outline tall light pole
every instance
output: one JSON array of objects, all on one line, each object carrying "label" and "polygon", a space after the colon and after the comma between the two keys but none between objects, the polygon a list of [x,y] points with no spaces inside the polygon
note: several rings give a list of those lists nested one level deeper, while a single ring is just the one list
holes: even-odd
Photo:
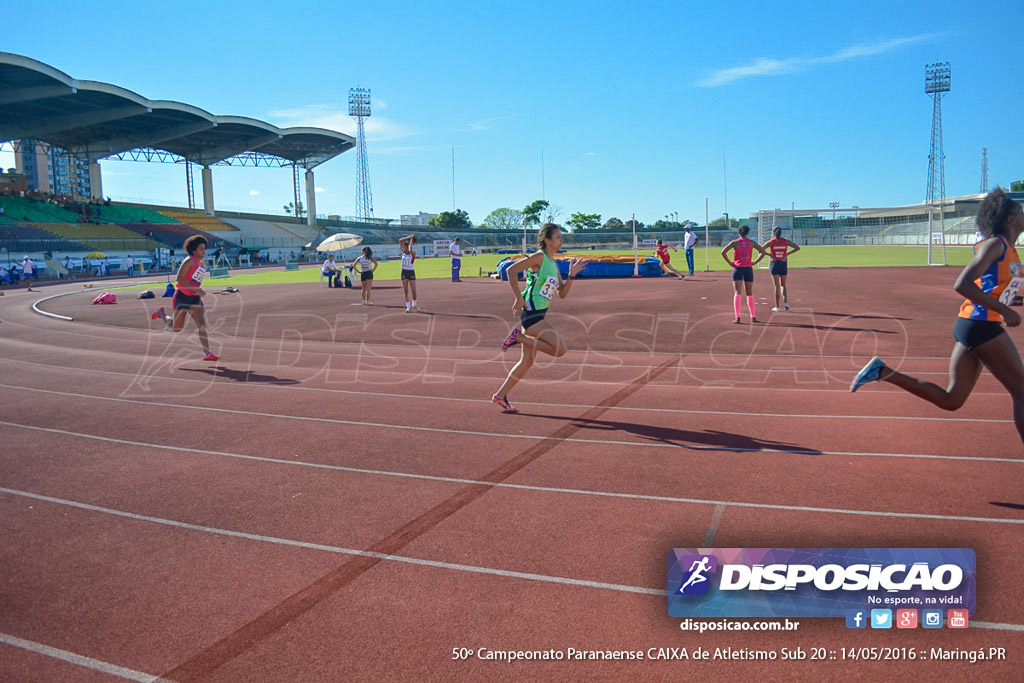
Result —
[{"label": "tall light pole", "polygon": [[356,213],[358,218],[373,218],[372,193],[370,187],[364,121],[371,116],[371,94],[369,89],[363,88],[350,88],[349,93],[349,115],[357,119],[357,192]]},{"label": "tall light pole", "polygon": [[835,220],[835,216],[836,210],[839,205],[839,201],[831,201],[828,205],[832,208],[833,212],[833,216],[832,217],[833,221]]},{"label": "tall light pole", "polygon": [[943,149],[941,104],[943,95],[951,90],[951,70],[949,62],[926,64],[925,92],[933,98],[933,112],[931,132],[926,199],[929,209],[928,264],[933,265],[932,248],[935,233],[932,226],[935,204],[938,203],[939,217],[939,227],[938,234],[942,240],[943,256],[941,265],[945,265],[944,206],[945,187],[944,182],[944,154]]}]

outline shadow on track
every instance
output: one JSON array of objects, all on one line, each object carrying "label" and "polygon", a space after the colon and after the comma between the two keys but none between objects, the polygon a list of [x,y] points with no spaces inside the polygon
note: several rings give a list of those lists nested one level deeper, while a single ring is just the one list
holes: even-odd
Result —
[{"label": "shadow on track", "polygon": [[215,367],[213,368],[180,368],[181,371],[207,374],[215,377],[229,379],[236,382],[247,383],[285,385],[297,385],[301,383],[297,380],[277,377],[269,375],[263,375],[247,370],[234,370],[224,367]]},{"label": "shadow on track", "polygon": [[748,452],[771,451],[779,450],[802,455],[820,455],[821,451],[804,448],[791,444],[761,439],[745,435],[711,430],[701,432],[608,420],[576,418],[565,416],[557,416],[520,412],[518,415],[578,423],[583,429],[607,432],[626,432],[647,441],[664,444],[695,451],[707,451],[726,450]]}]

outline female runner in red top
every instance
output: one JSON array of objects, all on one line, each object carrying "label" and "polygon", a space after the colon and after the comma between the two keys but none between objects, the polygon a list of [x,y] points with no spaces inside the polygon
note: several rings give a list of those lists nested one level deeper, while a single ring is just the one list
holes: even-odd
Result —
[{"label": "female runner in red top", "polygon": [[764,249],[768,252],[770,258],[769,271],[774,281],[775,299],[775,306],[771,311],[776,312],[784,310],[789,310],[787,281],[788,269],[788,256],[800,250],[799,246],[795,243],[782,237],[782,228],[776,227],[773,231],[774,237],[763,245]]},{"label": "female runner in red top", "polygon": [[[741,290],[745,287],[748,311],[753,323],[758,322],[755,313],[755,301],[752,294],[753,278],[753,266],[760,262],[766,254],[763,248],[755,242],[747,238],[750,229],[748,225],[741,225],[738,229],[739,237],[726,245],[721,252],[724,260],[733,268],[732,278],[735,292],[734,297],[734,323],[740,323],[741,301]],[[752,261],[752,254],[756,250],[761,254],[756,260]],[[726,253],[733,250],[733,257],[731,261]]]},{"label": "female runner in red top", "polygon": [[174,313],[173,321],[162,307],[151,316],[153,320],[162,319],[172,331],[179,332],[183,329],[187,316],[191,315],[198,328],[198,335],[204,351],[203,361],[219,361],[219,357],[213,354],[210,347],[205,316],[205,309],[202,299],[206,294],[201,285],[207,272],[204,263],[207,246],[207,239],[200,235],[194,235],[185,240],[184,247],[188,255],[179,267],[176,279],[176,289],[172,302]]},{"label": "female runner in red top", "polygon": [[680,280],[684,279],[684,275],[679,271],[670,265],[670,256],[668,252],[670,248],[674,251],[678,251],[675,247],[663,243],[662,239],[658,239],[657,242],[656,255],[661,261],[661,267],[663,271],[667,273],[670,271],[676,275]]}]

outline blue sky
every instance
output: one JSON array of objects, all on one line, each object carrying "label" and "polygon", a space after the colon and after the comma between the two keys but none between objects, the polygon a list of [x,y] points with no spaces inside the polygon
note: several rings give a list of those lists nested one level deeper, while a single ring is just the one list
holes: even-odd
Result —
[{"label": "blue sky", "polygon": [[[250,116],[281,126],[312,125],[354,134],[355,122],[347,116],[347,89],[358,86],[372,89],[373,115],[367,123],[370,176],[376,217],[452,209],[452,147],[455,155],[454,202],[478,224],[497,207],[521,208],[541,196],[562,209],[562,222],[576,211],[653,222],[672,212],[703,223],[707,197],[712,219],[727,209],[734,217],[769,208],[900,205],[924,200],[932,107],[923,87],[925,63],[951,61],[952,87],[943,104],[947,196],[979,191],[982,147],[988,147],[990,187],[1024,177],[1024,138],[1020,126],[1024,92],[1016,75],[1024,4],[1000,2],[727,3],[647,2],[609,6],[583,2],[420,3],[383,1],[326,5],[215,1],[206,3],[50,2],[45,17],[22,2],[6,8],[0,49],[46,62],[76,78],[114,83],[152,99],[182,100],[218,115]],[[217,207],[276,210],[292,199],[290,169],[214,168]],[[184,169],[181,165],[103,161],[104,191],[116,199],[185,202]],[[356,201],[355,153],[349,152],[316,168],[317,213],[353,215]]]}]

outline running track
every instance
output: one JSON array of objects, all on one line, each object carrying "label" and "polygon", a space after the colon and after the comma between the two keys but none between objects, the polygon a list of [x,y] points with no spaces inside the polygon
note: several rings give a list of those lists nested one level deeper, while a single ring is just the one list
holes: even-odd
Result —
[{"label": "running track", "polygon": [[[728,324],[729,286],[723,275],[623,283],[584,281],[553,313],[573,352],[538,366],[512,396],[522,414],[505,416],[487,402],[514,360],[493,349],[505,330],[506,284],[419,282],[427,316],[403,316],[399,291],[382,282],[372,309],[349,305],[359,295],[302,285],[283,290],[259,286],[209,301],[219,365],[199,363],[194,339],[149,330],[146,304],[127,292],[116,307],[88,307],[93,294],[67,286],[0,298],[0,532],[0,680],[118,680],[237,681],[403,679],[539,680],[759,676],[770,680],[891,676],[1011,679],[1021,671],[1024,609],[1019,603],[1024,505],[1020,485],[1024,464],[1005,392],[986,374],[964,409],[948,415],[889,387],[870,386],[852,397],[846,390],[852,372],[878,349],[906,371],[943,382],[950,345],[950,269],[804,271],[793,311],[758,326]],[[665,554],[670,547],[972,546],[978,554],[978,611],[968,632],[849,632],[839,620],[802,620],[799,633],[685,633],[665,614]],[[450,661],[454,647],[500,650],[796,647],[1007,647],[1006,662],[517,662]],[[39,308],[77,318],[68,323],[31,312],[32,302],[69,291]],[[828,290],[827,311],[812,292]]]}]

